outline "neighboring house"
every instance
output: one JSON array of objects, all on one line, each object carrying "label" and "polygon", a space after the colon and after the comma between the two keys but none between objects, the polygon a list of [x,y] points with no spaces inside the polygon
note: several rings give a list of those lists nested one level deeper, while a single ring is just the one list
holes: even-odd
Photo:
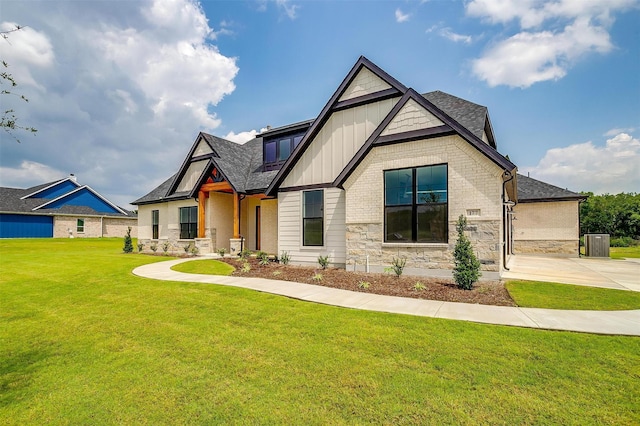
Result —
[{"label": "neighboring house", "polygon": [[137,216],[133,213],[117,206],[88,186],[78,184],[75,175],[26,189],[0,187],[0,238],[42,238],[53,237],[57,238],[90,237],[123,237],[128,227],[132,228],[131,235],[135,237],[137,233]]},{"label": "neighboring house", "polygon": [[406,257],[408,273],[426,268],[450,270],[453,266],[453,249],[457,238],[455,223],[460,215],[467,215],[469,236],[485,272],[485,276],[498,276],[511,253],[512,207],[518,200],[516,166],[498,152],[487,108],[439,91],[422,94],[406,87],[366,58],[360,57],[316,119],[268,130],[242,145],[204,133],[199,134],[177,173],[146,195],[132,203],[139,206],[139,239],[148,248],[150,244],[168,240],[175,252],[193,242],[205,253],[221,247],[236,253],[242,248],[279,254],[286,250],[295,264],[316,264],[319,255],[328,255],[333,266],[379,271],[390,265],[394,257]]},{"label": "neighboring house", "polygon": [[514,219],[513,224],[514,254],[549,254],[566,256],[570,255],[578,257],[579,253],[579,216],[580,202],[584,201],[587,197],[583,195],[545,183],[523,175],[518,175],[518,204],[513,208]]}]

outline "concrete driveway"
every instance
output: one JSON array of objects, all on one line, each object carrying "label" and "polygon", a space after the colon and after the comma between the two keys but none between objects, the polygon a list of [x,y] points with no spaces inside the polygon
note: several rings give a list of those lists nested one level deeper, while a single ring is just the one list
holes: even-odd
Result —
[{"label": "concrete driveway", "polygon": [[503,273],[502,279],[517,279],[553,282],[636,291],[640,291],[640,259],[617,260],[598,258],[566,258],[545,256],[523,255],[516,255],[511,257],[508,266],[510,270]]}]

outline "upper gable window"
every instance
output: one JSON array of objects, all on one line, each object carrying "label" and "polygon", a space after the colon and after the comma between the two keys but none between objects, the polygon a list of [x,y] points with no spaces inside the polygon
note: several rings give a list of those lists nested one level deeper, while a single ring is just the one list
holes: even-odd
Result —
[{"label": "upper gable window", "polygon": [[265,170],[273,170],[278,169],[281,167],[301,141],[305,133],[300,133],[298,134],[291,134],[284,136],[278,136],[267,139],[264,142],[264,152],[263,156],[264,160],[264,166]]}]

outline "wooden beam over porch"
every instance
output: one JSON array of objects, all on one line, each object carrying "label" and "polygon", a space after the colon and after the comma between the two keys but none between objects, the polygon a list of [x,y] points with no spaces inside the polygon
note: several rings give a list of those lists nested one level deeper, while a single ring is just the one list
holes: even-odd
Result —
[{"label": "wooden beam over porch", "polygon": [[207,183],[203,184],[200,188],[200,191],[208,192],[211,191],[222,191],[231,192],[234,190],[228,182],[216,182],[214,183]]},{"label": "wooden beam over porch", "polygon": [[240,203],[239,195],[235,190],[233,193],[233,210],[234,214],[233,219],[233,238],[240,238],[240,207],[239,203]]},{"label": "wooden beam over porch", "polygon": [[202,190],[200,190],[198,194],[198,225],[197,230],[198,238],[205,238],[205,219],[206,215],[205,214],[206,198],[208,197],[208,193]]}]

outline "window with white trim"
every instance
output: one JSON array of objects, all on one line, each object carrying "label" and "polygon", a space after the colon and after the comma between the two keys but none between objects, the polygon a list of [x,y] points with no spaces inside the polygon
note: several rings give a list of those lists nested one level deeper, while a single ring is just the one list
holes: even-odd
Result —
[{"label": "window with white trim", "polygon": [[77,219],[77,225],[76,227],[77,233],[84,233],[85,221],[84,219]]}]

